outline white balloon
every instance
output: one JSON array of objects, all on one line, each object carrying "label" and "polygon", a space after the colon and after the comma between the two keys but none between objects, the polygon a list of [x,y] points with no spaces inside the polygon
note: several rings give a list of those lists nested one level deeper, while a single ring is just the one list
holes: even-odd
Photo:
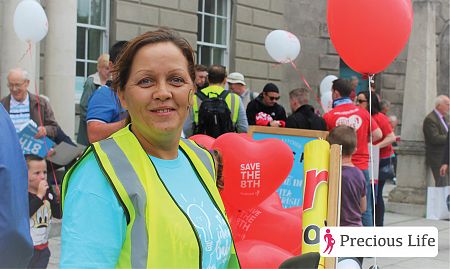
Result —
[{"label": "white balloon", "polygon": [[332,88],[332,84],[334,80],[338,79],[339,78],[333,75],[329,75],[324,78],[323,79],[320,84],[320,93],[323,94],[327,92],[331,92]]},{"label": "white balloon", "polygon": [[347,258],[349,259],[344,259],[338,262],[336,269],[361,269],[359,262],[352,258]]},{"label": "white balloon", "polygon": [[269,55],[276,61],[282,63],[287,63],[295,60],[300,52],[301,48],[299,39],[293,34],[287,31],[281,30],[274,30],[268,34],[265,40],[265,47]]},{"label": "white balloon", "polygon": [[23,0],[17,6],[14,14],[13,21],[14,30],[19,38],[20,39],[26,42],[36,43],[43,39],[46,35],[48,31],[48,22],[47,17],[42,7],[39,3],[34,0]]},{"label": "white balloon", "polygon": [[332,108],[332,102],[333,104],[332,96],[332,92],[330,91],[322,94],[321,92],[321,101],[324,111],[327,112],[331,110]]}]

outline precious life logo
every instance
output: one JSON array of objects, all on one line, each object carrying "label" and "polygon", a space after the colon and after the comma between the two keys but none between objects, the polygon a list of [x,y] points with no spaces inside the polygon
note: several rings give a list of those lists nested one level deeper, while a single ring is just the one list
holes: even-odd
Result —
[{"label": "precious life logo", "polygon": [[326,257],[436,257],[438,253],[438,229],[435,227],[323,227],[320,231],[320,255]]}]

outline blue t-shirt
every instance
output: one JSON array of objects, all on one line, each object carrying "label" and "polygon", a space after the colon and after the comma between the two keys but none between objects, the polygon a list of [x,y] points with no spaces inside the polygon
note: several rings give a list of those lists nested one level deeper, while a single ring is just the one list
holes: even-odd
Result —
[{"label": "blue t-shirt", "polygon": [[[80,163],[78,168],[72,174],[64,204],[64,213],[62,225],[61,262],[61,268],[115,268],[126,234],[126,220],[123,210],[113,192],[112,188],[101,171],[92,152]],[[182,209],[189,217],[194,225],[201,241],[203,253],[202,268],[226,268],[230,256],[231,244],[231,234],[225,222],[211,201],[201,182],[197,178],[187,158],[179,151],[177,160],[166,160],[150,157],[168,190]]]},{"label": "blue t-shirt", "polygon": [[106,123],[110,123],[117,122],[123,119],[126,115],[126,111],[120,106],[120,102],[118,97],[111,88],[107,86],[103,86],[96,90],[93,94],[89,100],[87,113],[86,118],[87,122],[92,121],[100,121]]},{"label": "blue t-shirt", "polygon": [[150,157],[156,168],[162,180],[176,202],[189,217],[195,227],[196,231],[200,238],[202,246],[202,268],[226,268],[230,257],[231,241],[231,234],[228,227],[220,213],[211,201],[211,199],[199,180],[185,155],[179,149],[177,158],[173,160],[164,160],[151,156]]}]

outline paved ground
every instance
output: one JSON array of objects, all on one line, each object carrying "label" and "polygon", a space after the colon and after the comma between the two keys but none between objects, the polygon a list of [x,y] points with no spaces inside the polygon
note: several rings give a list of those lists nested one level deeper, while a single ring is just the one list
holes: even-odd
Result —
[{"label": "paved ground", "polygon": [[[429,220],[422,218],[390,213],[389,212],[385,214],[385,226],[433,226],[438,228],[439,232],[439,251],[438,256],[431,258],[377,258],[377,264],[382,269],[395,269],[418,268],[443,269],[449,269],[450,267],[449,228],[450,221],[443,221]],[[373,265],[376,260],[372,258],[364,258],[363,268],[366,269]]]},{"label": "paved ground", "polygon": [[[377,258],[376,261],[378,266],[382,269],[398,269],[415,268],[446,269],[450,269],[450,236],[449,238],[450,225],[450,221],[442,221],[430,220],[418,217],[398,214],[387,212],[385,215],[385,226],[433,226],[438,228],[439,232],[439,252],[437,257],[431,258]],[[60,253],[60,245],[59,226],[57,223],[53,232],[54,237],[51,238],[49,243],[52,254],[48,268],[58,268]],[[375,258],[365,258],[364,261],[363,268],[367,269],[375,263]],[[386,185],[385,192],[386,197],[388,193],[393,187],[393,185]]]}]

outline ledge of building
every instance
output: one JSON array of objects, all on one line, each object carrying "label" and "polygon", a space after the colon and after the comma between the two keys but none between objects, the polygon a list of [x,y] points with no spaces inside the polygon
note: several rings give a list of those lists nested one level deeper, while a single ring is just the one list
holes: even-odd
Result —
[{"label": "ledge of building", "polygon": [[398,147],[395,151],[400,155],[417,155],[424,156],[425,154],[425,143],[422,141],[417,141],[401,140]]},{"label": "ledge of building", "polygon": [[391,202],[387,202],[385,206],[385,211],[388,212],[394,213],[411,216],[415,216],[419,217],[424,218],[426,213],[426,206],[424,205],[405,203]]}]

